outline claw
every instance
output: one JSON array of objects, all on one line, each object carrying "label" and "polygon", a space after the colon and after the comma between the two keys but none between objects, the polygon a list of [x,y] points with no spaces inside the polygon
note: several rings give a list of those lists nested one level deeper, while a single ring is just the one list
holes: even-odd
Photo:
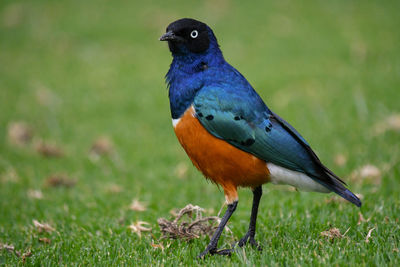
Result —
[{"label": "claw", "polygon": [[250,241],[249,241],[251,245],[259,251],[262,251],[263,249],[261,245],[257,242],[256,243],[255,239],[250,239]]},{"label": "claw", "polygon": [[219,250],[215,252],[215,254],[229,256],[231,256],[234,250],[235,249],[221,249],[223,250]]},{"label": "claw", "polygon": [[238,241],[238,243],[239,247],[243,247],[248,241],[250,236],[249,233],[246,233],[246,235]]},{"label": "claw", "polygon": [[211,248],[207,247],[204,251],[197,256],[198,259],[203,259],[207,254],[211,254],[212,255],[216,253],[216,248]]},{"label": "claw", "polygon": [[227,256],[231,256],[234,250],[233,248],[231,249],[224,249],[218,250],[214,248],[215,249],[211,249],[207,248],[206,249],[196,257],[199,259],[202,259],[208,254],[214,255],[215,254]]},{"label": "claw", "polygon": [[255,241],[254,237],[251,237],[249,233],[245,233],[247,234],[242,238],[239,240],[238,245],[239,247],[243,247],[245,244],[249,242],[252,246],[256,248],[257,250],[262,251],[262,247]]}]

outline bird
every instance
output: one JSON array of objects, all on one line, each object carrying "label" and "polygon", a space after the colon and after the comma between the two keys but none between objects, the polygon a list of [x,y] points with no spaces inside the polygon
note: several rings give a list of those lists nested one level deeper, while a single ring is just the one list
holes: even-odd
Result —
[{"label": "bird", "polygon": [[167,84],[173,128],[178,140],[195,167],[207,178],[223,189],[227,206],[225,213],[205,250],[199,255],[200,259],[210,254],[231,255],[235,248],[218,249],[218,241],[226,224],[238,206],[238,187],[249,187],[253,193],[253,200],[248,231],[236,244],[241,247],[248,243],[261,250],[261,247],[255,239],[257,214],[262,193],[262,185],[267,183],[291,185],[299,190],[325,193],[333,192],[361,208],[361,200],[347,188],[345,182],[323,164],[307,142],[296,129],[269,108],[242,74],[225,60],[215,35],[211,28],[203,22],[190,18],[182,18],[167,25],[166,31],[158,40],[167,42],[173,59],[165,78]]}]

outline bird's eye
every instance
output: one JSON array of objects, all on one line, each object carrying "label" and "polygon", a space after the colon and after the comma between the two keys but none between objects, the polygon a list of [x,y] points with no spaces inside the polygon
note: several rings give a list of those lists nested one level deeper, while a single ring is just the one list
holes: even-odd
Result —
[{"label": "bird's eye", "polygon": [[190,34],[191,38],[193,38],[193,39],[197,38],[198,34],[198,31],[197,30],[193,30]]}]

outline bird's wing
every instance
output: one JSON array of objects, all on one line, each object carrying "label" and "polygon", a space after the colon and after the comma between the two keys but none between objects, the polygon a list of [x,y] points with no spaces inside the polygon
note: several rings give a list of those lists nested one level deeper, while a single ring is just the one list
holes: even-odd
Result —
[{"label": "bird's wing", "polygon": [[344,188],[341,180],[322,164],[303,137],[289,124],[281,118],[269,110],[259,96],[252,90],[248,90],[244,91],[237,88],[228,88],[222,85],[206,86],[199,91],[194,100],[194,106],[197,117],[201,123],[212,135],[225,141],[238,148],[254,155],[264,160],[294,171],[305,173],[311,178],[330,189],[336,192],[336,187],[341,190]]}]

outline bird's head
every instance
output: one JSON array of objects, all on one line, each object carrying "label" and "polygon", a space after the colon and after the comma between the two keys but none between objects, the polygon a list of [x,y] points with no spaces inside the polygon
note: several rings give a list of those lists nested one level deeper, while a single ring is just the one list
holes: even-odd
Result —
[{"label": "bird's head", "polygon": [[218,45],[214,35],[211,30],[206,24],[196,20],[187,18],[183,18],[173,22],[169,24],[166,30],[166,33],[161,36],[159,40],[162,41],[168,41],[169,48],[173,55],[180,54],[188,54],[186,53],[200,54],[206,52],[210,46],[218,47]]}]

